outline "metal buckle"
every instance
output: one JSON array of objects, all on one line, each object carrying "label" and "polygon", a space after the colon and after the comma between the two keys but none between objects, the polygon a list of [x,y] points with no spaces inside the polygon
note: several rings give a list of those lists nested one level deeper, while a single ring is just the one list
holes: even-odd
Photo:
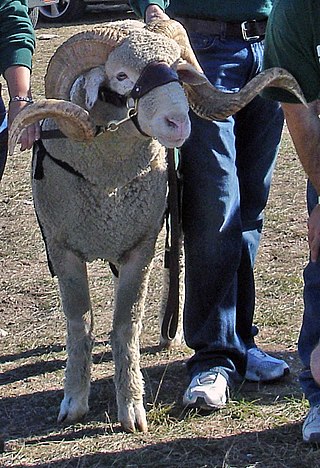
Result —
[{"label": "metal buckle", "polygon": [[241,30],[243,38],[245,41],[249,41],[258,40],[260,37],[260,35],[254,36],[248,36],[247,32],[248,30],[247,26],[249,23],[256,22],[256,20],[251,20],[253,21],[245,21],[241,23]]}]

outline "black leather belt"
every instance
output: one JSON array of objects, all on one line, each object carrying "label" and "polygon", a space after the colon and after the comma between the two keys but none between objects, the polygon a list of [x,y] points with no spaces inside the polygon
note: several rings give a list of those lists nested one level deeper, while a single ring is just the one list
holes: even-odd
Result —
[{"label": "black leather belt", "polygon": [[217,35],[223,37],[230,37],[239,38],[248,41],[254,41],[262,39],[264,38],[266,28],[267,20],[255,20],[240,22],[239,23],[223,22],[215,20],[207,20],[191,18],[185,18],[177,17],[177,21],[181,22],[186,29],[190,32],[201,33],[207,35]]}]

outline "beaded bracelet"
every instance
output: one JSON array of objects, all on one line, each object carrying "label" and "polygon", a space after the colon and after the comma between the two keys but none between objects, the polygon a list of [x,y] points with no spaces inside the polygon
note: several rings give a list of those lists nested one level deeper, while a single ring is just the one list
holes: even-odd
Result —
[{"label": "beaded bracelet", "polygon": [[32,103],[34,102],[32,98],[27,96],[15,96],[10,99],[9,104],[11,104],[13,102],[23,102]]}]

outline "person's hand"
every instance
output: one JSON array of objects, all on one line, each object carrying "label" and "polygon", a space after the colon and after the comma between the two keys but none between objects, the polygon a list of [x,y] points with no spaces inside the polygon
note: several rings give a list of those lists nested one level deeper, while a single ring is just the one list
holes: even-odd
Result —
[{"label": "person's hand", "polygon": [[312,352],[311,354],[310,365],[311,372],[314,379],[316,383],[320,386],[320,344],[318,344]]},{"label": "person's hand", "polygon": [[[35,141],[40,139],[40,127],[38,122],[27,127],[23,132],[18,142],[20,145],[20,151],[23,151],[27,149],[31,149]],[[8,116],[8,126],[9,130],[12,123],[17,114],[26,106],[29,105],[27,102],[21,101],[15,101],[10,103],[9,107]]]},{"label": "person's hand", "polygon": [[320,251],[320,206],[318,203],[312,211],[309,218],[308,223],[308,238],[310,253],[310,257],[312,262],[316,262],[318,258]]},{"label": "person's hand", "polygon": [[169,20],[170,18],[159,6],[155,5],[151,5],[147,7],[145,14],[145,22],[148,23],[155,20]]}]

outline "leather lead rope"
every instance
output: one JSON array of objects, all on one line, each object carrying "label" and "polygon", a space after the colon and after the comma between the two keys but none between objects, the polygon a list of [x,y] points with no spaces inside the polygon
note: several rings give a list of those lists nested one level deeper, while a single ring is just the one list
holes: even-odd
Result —
[{"label": "leather lead rope", "polygon": [[167,153],[168,173],[168,186],[169,184],[168,201],[169,222],[170,230],[170,244],[167,235],[166,246],[166,251],[165,266],[169,268],[169,288],[168,299],[161,328],[161,335],[167,340],[172,341],[176,334],[178,325],[179,313],[179,272],[180,268],[179,263],[181,239],[181,219],[179,207],[180,196],[178,182],[178,178],[175,166],[175,149],[168,149]]}]

